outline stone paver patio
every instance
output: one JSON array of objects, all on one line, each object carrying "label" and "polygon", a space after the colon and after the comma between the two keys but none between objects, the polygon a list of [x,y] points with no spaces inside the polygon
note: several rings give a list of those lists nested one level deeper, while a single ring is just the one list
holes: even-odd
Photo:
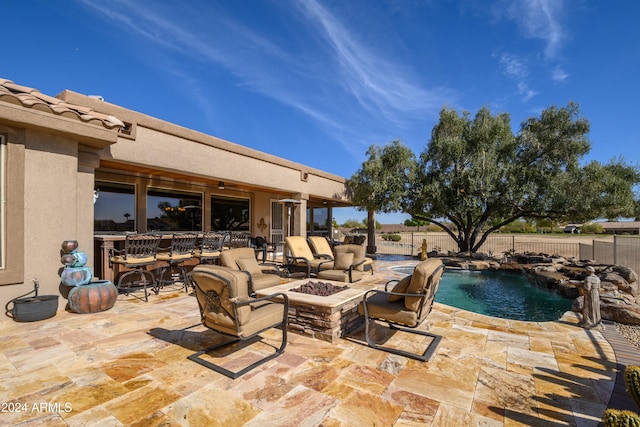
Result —
[{"label": "stone paver patio", "polygon": [[[613,393],[618,368],[614,350],[599,330],[585,330],[577,326],[578,318],[570,312],[559,321],[539,323],[506,320],[475,314],[436,303],[423,327],[444,337],[431,360],[423,363],[368,348],[362,341],[361,331],[332,343],[291,333],[285,354],[234,381],[185,359],[189,355],[221,338],[200,325],[196,299],[177,289],[150,296],[149,303],[122,294],[113,309],[92,315],[61,312],[51,319],[32,323],[17,323],[5,317],[0,323],[3,332],[0,338],[0,425],[95,426],[330,426],[597,426]],[[280,341],[280,330],[265,332],[264,339],[242,347],[225,358],[239,367]],[[391,261],[376,261],[376,275],[364,278],[381,284],[400,275],[388,269]],[[421,343],[403,340],[417,347]]]}]

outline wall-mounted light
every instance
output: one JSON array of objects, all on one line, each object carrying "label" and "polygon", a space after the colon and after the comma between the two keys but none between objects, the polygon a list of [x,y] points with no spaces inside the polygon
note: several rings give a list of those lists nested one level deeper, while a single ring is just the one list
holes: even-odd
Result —
[{"label": "wall-mounted light", "polygon": [[225,189],[225,185],[223,181],[219,181],[218,184],[218,189],[222,190]]}]

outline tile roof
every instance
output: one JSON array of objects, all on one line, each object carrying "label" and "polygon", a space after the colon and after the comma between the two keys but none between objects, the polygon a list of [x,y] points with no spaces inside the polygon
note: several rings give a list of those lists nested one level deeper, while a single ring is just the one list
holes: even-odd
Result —
[{"label": "tile roof", "polygon": [[11,81],[6,79],[0,78],[0,101],[10,103],[37,110],[71,118],[76,118],[83,122],[100,124],[108,129],[119,128],[124,127],[124,123],[116,117],[98,112],[90,108],[68,103],[60,99],[46,95],[36,89],[24,86],[18,85]]}]

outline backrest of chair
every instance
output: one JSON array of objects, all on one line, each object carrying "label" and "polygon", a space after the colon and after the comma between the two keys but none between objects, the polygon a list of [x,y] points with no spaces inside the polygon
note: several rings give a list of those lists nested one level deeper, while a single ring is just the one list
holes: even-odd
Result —
[{"label": "backrest of chair", "polygon": [[125,242],[125,251],[124,256],[125,260],[152,259],[156,257],[157,252],[162,236],[157,234],[150,234],[143,233],[139,234],[127,234]]},{"label": "backrest of chair", "polygon": [[249,288],[247,275],[239,271],[235,271],[227,267],[201,264],[195,267],[189,275],[196,290],[196,295],[202,318],[207,317],[207,321],[217,323],[226,328],[233,324],[241,325],[246,323],[250,318],[251,312],[251,306],[234,307],[233,300],[248,300]]},{"label": "backrest of chair", "polygon": [[197,242],[198,235],[195,233],[173,233],[170,251],[171,256],[180,255],[184,255],[188,254],[193,253]]},{"label": "backrest of chair", "polygon": [[234,248],[220,252],[220,260],[222,265],[233,270],[240,270],[240,269],[237,263],[239,259],[251,258],[255,258],[255,252],[253,248],[245,247],[247,248]]},{"label": "backrest of chair", "polygon": [[333,252],[331,247],[326,237],[322,236],[309,236],[308,241],[314,253],[320,255],[327,255],[333,257]]},{"label": "backrest of chair", "polygon": [[417,265],[413,272],[412,277],[407,289],[407,293],[420,295],[415,297],[405,297],[405,308],[412,311],[420,313],[423,318],[430,310],[442,275],[444,271],[444,265],[440,259],[434,258],[430,258]]},{"label": "backrest of chair", "polygon": [[287,248],[293,257],[301,257],[310,260],[314,259],[313,253],[305,237],[301,236],[286,236],[285,240]]},{"label": "backrest of chair", "polygon": [[[353,244],[342,244],[334,248],[336,259],[340,256],[341,253],[354,253],[353,264],[357,264],[364,260],[366,252],[366,248],[364,246]],[[354,268],[360,271],[364,271],[364,264],[361,264]]]},{"label": "backrest of chair", "polygon": [[217,232],[206,232],[203,236],[201,241],[200,248],[202,252],[212,252],[221,250],[226,236],[226,234]]},{"label": "backrest of chair", "polygon": [[245,232],[231,232],[229,237],[228,244],[230,248],[249,247],[250,243],[251,235]]}]

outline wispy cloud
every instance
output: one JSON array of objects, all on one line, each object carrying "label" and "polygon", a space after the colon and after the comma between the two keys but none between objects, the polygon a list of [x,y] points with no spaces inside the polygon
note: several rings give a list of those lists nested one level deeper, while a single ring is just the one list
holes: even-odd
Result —
[{"label": "wispy cloud", "polygon": [[[564,7],[564,0],[517,0],[513,1],[509,1],[508,5],[503,9],[508,19],[515,21],[524,37],[543,40],[545,43],[544,53],[546,58],[551,59],[557,57],[566,39],[566,34],[564,29],[561,24],[561,18]],[[502,2],[502,6],[508,3]]]},{"label": "wispy cloud", "polygon": [[[210,5],[208,10],[190,10],[188,4],[181,6],[179,16],[164,3],[152,8],[132,1],[94,2],[82,0],[86,6],[92,8],[114,24],[125,28],[151,42],[169,55],[185,55],[202,64],[213,63],[221,65],[237,77],[241,85],[252,91],[271,98],[302,113],[351,151],[361,156],[363,146],[371,143],[370,136],[365,135],[366,129],[401,129],[418,120],[436,116],[440,107],[453,99],[451,91],[439,88],[427,89],[421,86],[410,67],[394,64],[391,52],[376,52],[374,48],[358,41],[358,36],[326,8],[314,0],[286,3],[281,8],[282,13],[292,14],[290,23],[299,32],[291,40],[275,39],[273,34],[262,32],[255,26],[248,26]],[[178,67],[172,74],[185,75],[186,71],[180,69],[179,60],[168,61]],[[298,37],[313,45],[311,49],[295,43]],[[206,99],[200,96],[196,100],[199,104],[206,103]],[[194,75],[189,83],[198,86]],[[204,107],[205,111],[213,112],[213,107]],[[207,22],[202,21],[205,14]]]},{"label": "wispy cloud", "polygon": [[528,82],[529,71],[523,59],[513,54],[506,53],[502,53],[499,58],[499,62],[504,74],[508,77],[517,82],[518,93],[522,96],[522,100],[526,102],[537,94],[537,92],[531,88]]}]

